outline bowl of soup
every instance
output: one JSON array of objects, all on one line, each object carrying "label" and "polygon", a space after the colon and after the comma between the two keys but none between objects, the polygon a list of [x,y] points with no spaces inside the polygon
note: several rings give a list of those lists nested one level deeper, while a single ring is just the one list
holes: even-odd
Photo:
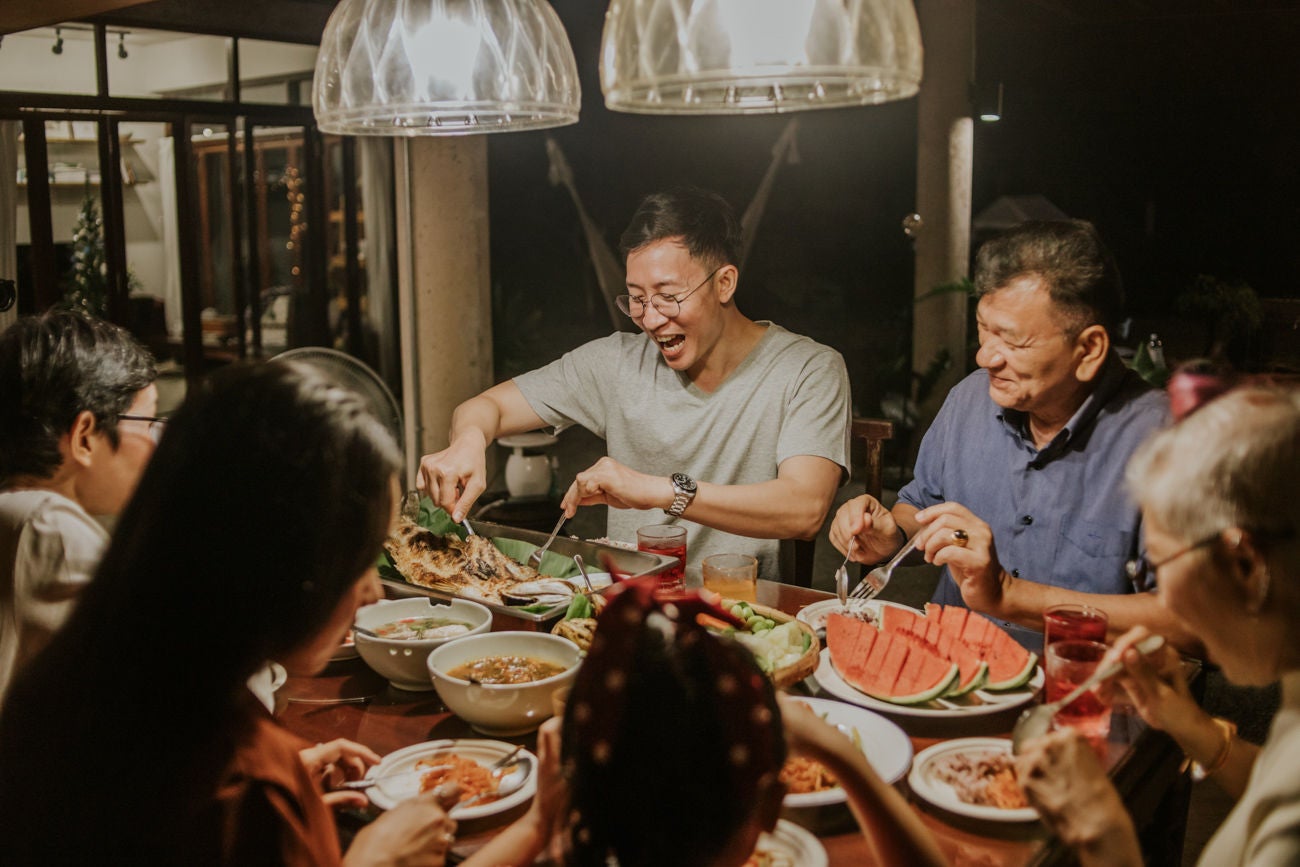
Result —
[{"label": "bowl of soup", "polygon": [[419,597],[392,601],[382,601],[359,609],[354,620],[354,641],[357,652],[370,667],[397,688],[412,691],[427,691],[433,689],[426,667],[429,652],[449,642],[488,632],[492,622],[492,612],[484,606],[469,600],[456,599],[447,604],[436,604],[429,598]]},{"label": "bowl of soup", "polygon": [[451,711],[482,733],[495,736],[514,736],[531,732],[553,714],[552,696],[572,683],[583,654],[577,646],[567,639],[546,633],[524,632],[493,632],[464,638],[437,648],[427,658],[428,675],[442,700]]}]

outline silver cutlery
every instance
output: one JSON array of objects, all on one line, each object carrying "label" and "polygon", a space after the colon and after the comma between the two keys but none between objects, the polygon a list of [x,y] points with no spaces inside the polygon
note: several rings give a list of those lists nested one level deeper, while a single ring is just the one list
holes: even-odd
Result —
[{"label": "silver cutlery", "polygon": [[582,556],[576,553],[573,557],[585,584],[589,594],[594,594],[594,589],[587,572]]},{"label": "silver cutlery", "polygon": [[849,599],[853,600],[852,607],[857,607],[872,599],[882,591],[888,583],[896,566],[910,553],[915,549],[920,533],[918,532],[884,565],[878,566],[871,570],[849,595]]},{"label": "silver cutlery", "polygon": [[559,519],[544,544],[529,555],[528,561],[528,565],[535,570],[540,570],[540,567],[544,553],[548,550],[566,519],[568,517],[562,512]]},{"label": "silver cutlery", "polygon": [[[431,764],[377,777],[368,777],[357,780],[340,783],[334,786],[334,790],[365,790],[389,781],[415,776],[423,775],[446,765]],[[521,744],[489,766],[489,770],[496,772],[501,770],[509,765],[523,748]],[[508,792],[501,793],[502,786],[498,785],[497,792],[492,793],[510,794]],[[512,788],[511,792],[518,789],[520,783]],[[502,780],[507,779],[510,775],[506,775]]]}]

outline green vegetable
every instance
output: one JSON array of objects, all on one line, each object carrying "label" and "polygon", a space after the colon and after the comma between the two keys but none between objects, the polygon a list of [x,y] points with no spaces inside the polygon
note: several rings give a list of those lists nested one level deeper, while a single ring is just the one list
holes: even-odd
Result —
[{"label": "green vegetable", "polygon": [[803,650],[806,652],[811,645],[811,636],[806,632],[801,632],[803,639]]},{"label": "green vegetable", "polygon": [[564,620],[589,618],[593,616],[593,607],[588,597],[584,594],[576,594],[568,607]]}]

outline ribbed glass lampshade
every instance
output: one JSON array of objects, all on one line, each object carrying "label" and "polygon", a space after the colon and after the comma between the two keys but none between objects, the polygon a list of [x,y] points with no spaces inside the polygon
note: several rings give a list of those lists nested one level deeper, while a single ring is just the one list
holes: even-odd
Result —
[{"label": "ribbed glass lampshade", "polygon": [[757,114],[882,103],[916,94],[922,75],[922,50],[919,26],[911,0],[611,0],[602,39],[601,80],[608,108],[625,112],[659,114]]},{"label": "ribbed glass lampshade", "polygon": [[342,0],[328,19],[318,55],[313,90],[313,106],[318,125],[327,133],[362,135],[443,135],[538,129],[575,123],[579,115],[580,87],[573,53],[559,18],[547,0]]}]

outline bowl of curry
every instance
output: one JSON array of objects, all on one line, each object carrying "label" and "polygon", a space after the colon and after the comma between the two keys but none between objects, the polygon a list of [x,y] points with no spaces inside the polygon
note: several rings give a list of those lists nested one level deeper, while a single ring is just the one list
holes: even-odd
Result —
[{"label": "bowl of curry", "polygon": [[441,699],[450,710],[480,732],[496,736],[513,736],[531,732],[553,714],[552,696],[557,690],[568,688],[575,676],[583,654],[573,642],[550,633],[520,632],[494,632],[464,637],[439,647],[429,654],[427,664],[430,678]]}]

